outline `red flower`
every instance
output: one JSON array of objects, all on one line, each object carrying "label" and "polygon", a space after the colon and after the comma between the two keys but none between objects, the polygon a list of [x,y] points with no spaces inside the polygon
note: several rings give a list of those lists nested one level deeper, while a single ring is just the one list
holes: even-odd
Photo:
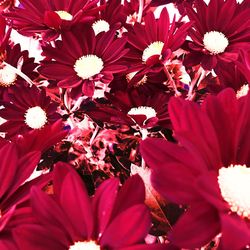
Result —
[{"label": "red flower", "polygon": [[35,249],[53,249],[60,250],[68,249],[72,250],[77,249],[94,249],[98,250],[103,249],[136,249],[140,250],[147,249],[166,249],[165,245],[144,245],[144,239],[148,232],[151,223],[148,209],[144,204],[145,194],[144,185],[139,176],[135,176],[128,180],[117,194],[119,183],[118,179],[111,179],[106,181],[100,185],[92,199],[89,198],[84,185],[78,174],[68,165],[60,163],[55,166],[54,173],[54,179],[53,184],[54,194],[50,196],[42,192],[35,188],[31,191],[31,202],[34,215],[39,222],[36,224],[22,224],[14,230],[14,236],[19,246],[28,250]]},{"label": "red flower", "polygon": [[56,122],[48,125],[41,129],[32,130],[28,132],[23,135],[19,135],[11,139],[18,145],[18,150],[20,153],[25,154],[32,151],[39,151],[43,153],[51,147],[64,139],[68,132],[67,130],[63,128],[63,124],[61,120],[57,120]]},{"label": "red flower", "polygon": [[166,8],[164,8],[161,13],[159,19],[156,19],[153,12],[149,12],[144,18],[145,24],[135,23],[133,31],[129,32],[128,37],[128,42],[131,46],[131,50],[126,57],[128,57],[128,61],[131,66],[131,71],[145,70],[148,71],[152,70],[156,71],[160,71],[164,65],[167,65],[168,61],[174,57],[173,53],[181,47],[186,38],[187,32],[191,25],[190,23],[182,24],[178,26],[174,19],[171,25],[170,22],[168,12]]},{"label": "red flower", "polygon": [[237,66],[237,62],[232,62],[230,63],[221,61],[220,64],[217,65],[216,69],[216,73],[218,77],[220,82],[221,88],[229,87],[233,88],[236,92],[240,90],[244,85],[248,84],[245,75],[246,75],[248,71],[246,68],[242,73],[241,67]]},{"label": "red flower", "polygon": [[[1,181],[0,194],[0,219],[3,214],[8,212],[13,206],[21,203],[28,199],[29,195],[30,188],[35,185],[42,187],[49,181],[50,175],[46,174],[39,177],[30,181],[27,180],[33,172],[39,162],[40,158],[40,151],[34,151],[23,154],[19,152],[18,148],[16,144],[5,141],[3,146],[1,146],[0,151],[1,162],[0,167],[0,177]],[[1,227],[1,222],[0,223],[0,229]]]},{"label": "red flower", "polygon": [[113,94],[106,93],[106,96],[112,105],[110,107],[102,105],[97,105],[97,107],[86,111],[86,113],[93,119],[99,121],[107,122],[113,124],[124,124],[141,128],[150,128],[154,127],[158,125],[161,126],[166,127],[170,126],[168,111],[168,102],[171,95],[165,93],[157,92],[152,95],[148,95],[147,93],[141,93],[135,89],[131,91],[124,92],[122,91],[118,91]]},{"label": "red flower", "polygon": [[113,73],[122,72],[128,68],[118,60],[126,54],[128,50],[124,48],[126,41],[125,37],[117,39],[115,36],[115,30],[111,30],[105,33],[103,32],[95,36],[93,29],[87,26],[79,26],[74,28],[71,32],[66,32],[62,34],[62,42],[56,40],[56,48],[50,47],[44,47],[43,49],[46,56],[54,59],[54,61],[44,61],[42,66],[39,68],[40,73],[48,78],[58,80],[58,86],[65,88],[73,88],[74,95],[81,95],[81,92],[89,96],[93,95],[95,87],[95,82],[100,81],[104,83],[109,83],[113,78]]},{"label": "red flower", "polygon": [[126,23],[127,15],[125,7],[122,3],[121,5],[121,0],[111,0],[107,1],[105,0],[99,2],[103,3],[103,6],[106,7],[101,10],[92,24],[92,26],[96,35],[103,31],[106,32],[110,30],[116,29],[117,30],[119,29]]},{"label": "red flower", "polygon": [[109,85],[109,88],[111,88],[110,92],[114,93],[120,90],[123,91],[129,90],[136,89],[139,91],[137,92],[147,93],[148,95],[152,95],[152,93],[157,92],[163,92],[169,90],[167,85],[165,84],[167,80],[166,74],[165,74],[163,70],[157,74],[150,72],[146,74],[142,75],[136,75],[136,72],[127,73],[126,75],[122,74],[117,74]]},{"label": "red flower", "polygon": [[46,124],[54,122],[60,118],[59,114],[56,113],[57,105],[51,101],[50,97],[46,96],[45,89],[40,90],[34,85],[30,87],[23,88],[15,86],[9,91],[9,102],[2,101],[1,104],[5,107],[0,110],[0,117],[4,118],[7,121],[0,125],[0,131],[5,132],[7,137],[12,137],[19,134],[22,134],[32,129],[39,129],[43,128]]},{"label": "red flower", "polygon": [[28,36],[32,36],[38,33],[38,34],[42,34],[44,40],[50,39],[49,40],[55,39],[59,35],[61,30],[69,29],[71,26],[77,24],[75,23],[87,22],[93,19],[95,14],[99,11],[99,7],[97,7],[98,0],[88,1],[90,0],[77,0],[70,2],[67,0],[57,0],[53,1],[47,0],[20,0],[20,6],[12,8],[8,13],[4,13],[6,17],[13,21],[13,27],[17,30],[22,34]]},{"label": "red flower", "polygon": [[[186,9],[188,16],[191,21],[194,21],[193,26],[189,33],[192,40],[189,44],[190,54],[186,56],[184,61],[187,66],[201,64],[204,69],[210,70],[216,68],[216,65],[221,62],[219,61],[230,62],[237,60],[240,49],[245,50],[250,49],[250,25],[249,21],[250,9],[248,8],[242,10],[235,0],[220,1],[216,0],[211,0],[207,6],[203,0],[195,0],[196,12],[191,5],[187,5]],[[241,20],[247,20],[244,22]]]},{"label": "red flower", "polygon": [[217,234],[220,239],[220,249],[226,250],[230,249],[239,250],[250,244],[250,199],[249,186],[250,180],[250,132],[249,128],[250,124],[250,94],[237,100],[234,92],[227,88],[217,96],[210,96],[206,99],[201,107],[194,103],[175,98],[170,101],[169,110],[174,129],[174,134],[180,144],[175,144],[159,139],[147,139],[141,143],[142,156],[152,169],[152,178],[153,186],[167,199],[180,204],[185,204],[189,206],[187,210],[175,225],[170,236],[171,241],[179,247],[192,248],[201,247],[210,242]]}]

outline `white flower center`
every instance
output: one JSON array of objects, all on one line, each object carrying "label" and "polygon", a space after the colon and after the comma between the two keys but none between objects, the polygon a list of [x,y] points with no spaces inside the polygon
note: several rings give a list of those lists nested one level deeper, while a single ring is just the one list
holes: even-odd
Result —
[{"label": "white flower center", "polygon": [[151,118],[156,117],[156,111],[151,107],[145,106],[141,106],[139,107],[135,107],[129,110],[128,115],[144,115],[148,118],[147,119]]},{"label": "white flower center", "polygon": [[211,31],[206,33],[205,34],[203,40],[204,47],[210,52],[215,55],[221,53],[223,53],[229,44],[229,42],[225,35],[223,33],[216,31]]},{"label": "white flower center", "polygon": [[75,62],[74,69],[79,77],[81,77],[83,80],[88,79],[100,73],[104,66],[103,63],[102,59],[98,57],[95,55],[87,55],[81,57]]},{"label": "white flower center", "polygon": [[146,62],[151,56],[158,55],[160,56],[164,45],[164,43],[160,41],[157,41],[152,43],[143,51],[142,60],[144,62]]},{"label": "white flower center", "polygon": [[109,31],[110,27],[109,23],[104,20],[99,20],[95,22],[94,22],[92,26],[92,27],[94,30],[95,35],[96,35],[104,31],[105,32]]},{"label": "white flower center", "polygon": [[[134,76],[135,76],[138,71],[133,72],[129,73],[126,75],[127,82],[129,83]],[[147,82],[147,75],[144,75],[141,80],[139,80],[136,84],[136,86],[142,85]]]},{"label": "white flower center", "polygon": [[15,81],[17,77],[17,75],[13,70],[8,67],[3,67],[5,68],[0,69],[0,86],[7,87],[8,87],[15,84]]},{"label": "white flower center", "polygon": [[229,204],[231,211],[236,212],[239,216],[250,219],[250,168],[247,168],[246,165],[231,165],[227,168],[223,167],[219,171],[218,181],[221,193],[225,201]]},{"label": "white flower center", "polygon": [[249,91],[249,86],[250,85],[246,84],[244,85],[240,88],[241,89],[237,91],[236,97],[239,99],[239,98],[247,95]]},{"label": "white flower center", "polygon": [[55,11],[59,16],[62,20],[71,21],[73,18],[73,16],[69,13],[65,11],[61,10],[57,11]]},{"label": "white flower center", "polygon": [[46,123],[47,121],[47,117],[46,113],[41,107],[37,106],[33,107],[32,107],[27,110],[24,116],[25,116],[25,122],[30,128],[35,129],[39,129],[43,127]]},{"label": "white flower center", "polygon": [[69,248],[69,250],[99,250],[101,249],[99,245],[98,245],[93,241],[83,242],[77,241],[79,242],[75,242],[73,246],[72,244]]}]

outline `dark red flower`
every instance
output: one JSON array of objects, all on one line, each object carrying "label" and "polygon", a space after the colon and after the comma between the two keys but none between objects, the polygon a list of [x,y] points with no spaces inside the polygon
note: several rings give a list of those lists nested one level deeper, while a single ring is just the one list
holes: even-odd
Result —
[{"label": "dark red flower", "polygon": [[166,85],[167,79],[166,75],[163,70],[157,74],[150,72],[146,74],[142,75],[137,75],[136,72],[131,72],[126,74],[117,74],[109,85],[109,88],[111,88],[110,92],[113,93],[119,91],[125,91],[134,89],[138,89],[139,92],[147,93],[149,95],[157,91],[166,91],[168,90],[168,86]]},{"label": "dark red flower", "polygon": [[33,129],[41,129],[47,124],[53,123],[60,118],[60,114],[56,113],[57,105],[51,101],[50,97],[46,96],[45,89],[40,90],[34,85],[31,87],[25,87],[15,86],[9,90],[9,102],[3,101],[0,103],[5,107],[0,110],[0,117],[7,121],[0,125],[0,131],[6,133],[6,137],[12,137],[16,135],[21,134]]},{"label": "dark red flower", "polygon": [[34,62],[34,58],[30,58],[28,54],[28,51],[21,51],[20,45],[18,44],[17,44],[13,46],[9,45],[6,46],[5,55],[4,61],[0,67],[0,95],[4,99],[8,99],[8,93],[7,95],[8,89],[8,88],[14,85],[17,85],[24,88],[28,86],[28,83],[23,80],[19,75],[17,75],[15,68],[19,69],[20,71],[32,80],[36,78],[38,75],[38,73],[34,71],[38,64]]},{"label": "dark red flower", "polygon": [[166,127],[170,126],[168,111],[168,102],[171,95],[172,94],[166,93],[157,92],[152,95],[148,95],[147,93],[140,93],[137,89],[130,91],[118,91],[113,94],[106,93],[107,98],[110,102],[112,106],[99,105],[95,108],[85,111],[92,119],[99,121],[107,122],[111,124],[124,124],[141,128],[150,128],[154,127],[158,125],[161,126]]},{"label": "dark red flower", "polygon": [[[211,0],[208,5],[202,0],[195,0],[195,10],[191,5],[187,5],[186,9],[189,19],[194,22],[193,27],[189,32],[192,42],[189,42],[190,54],[187,55],[184,62],[187,66],[200,64],[205,69],[210,70],[216,68],[216,65],[221,62],[219,61],[230,62],[237,60],[240,49],[245,50],[250,48],[250,24],[249,20],[250,10],[249,8],[242,10],[239,5],[235,0]],[[243,22],[242,20],[247,20]]]},{"label": "dark red flower", "polygon": [[144,205],[145,193],[145,189],[142,181],[139,176],[135,176],[129,179],[118,193],[119,181],[116,179],[111,179],[106,181],[100,185],[92,199],[88,195],[84,185],[78,174],[68,165],[60,163],[55,166],[54,172],[53,187],[54,191],[53,195],[48,195],[35,188],[31,190],[31,203],[34,215],[39,223],[35,224],[24,224],[14,230],[14,236],[19,246],[28,250],[35,249],[53,249],[60,250],[68,249],[72,250],[77,249],[93,249],[97,250],[104,249],[136,249],[140,250],[147,249],[165,249],[166,245],[144,245],[144,239],[148,232],[151,223],[148,208]]},{"label": "dark red flower", "polygon": [[58,80],[58,86],[64,88],[73,88],[74,95],[81,95],[81,93],[89,96],[93,95],[95,88],[95,82],[101,81],[108,84],[113,78],[113,74],[125,71],[128,67],[123,63],[118,60],[123,57],[127,52],[128,50],[124,48],[126,42],[126,38],[116,38],[114,29],[107,32],[103,32],[95,36],[93,29],[87,26],[77,26],[70,32],[66,32],[62,34],[62,42],[56,40],[56,48],[50,47],[43,47],[44,55],[55,60],[51,61],[45,60],[39,70],[41,74],[50,79]]},{"label": "dark red flower", "polygon": [[122,3],[121,5],[121,0],[111,0],[107,1],[105,0],[101,0],[100,3],[105,7],[97,14],[96,18],[92,24],[92,26],[94,30],[96,35],[103,31],[106,32],[109,30],[113,30],[114,29],[118,30],[119,29],[125,24],[127,19],[127,15],[125,7]]},{"label": "dark red flower", "polygon": [[174,52],[178,50],[186,39],[187,32],[191,25],[191,23],[179,24],[174,20],[170,23],[168,11],[165,7],[161,13],[159,19],[156,19],[153,12],[149,12],[144,18],[144,24],[138,23],[134,24],[133,31],[129,32],[128,37],[128,42],[131,46],[131,50],[126,56],[131,67],[131,71],[135,71],[144,70],[148,71],[152,70],[156,71],[160,71],[164,65],[167,65],[170,60],[175,56]]},{"label": "dark red flower", "polygon": [[10,19],[13,23],[13,27],[19,32],[24,35],[29,36],[33,36],[37,34],[42,34],[42,36],[45,40],[50,39],[48,40],[54,39],[60,34],[61,30],[69,29],[73,25],[77,23],[84,23],[94,19],[95,14],[99,11],[100,7],[97,7],[98,0],[77,0],[70,2],[67,0],[57,0],[53,1],[47,0],[20,0],[20,5],[11,9],[8,13],[5,13],[5,16]]},{"label": "dark red flower", "polygon": [[247,70],[245,69],[243,73],[241,69],[238,65],[237,67],[237,61],[236,63],[232,62],[230,63],[221,61],[217,66],[216,69],[216,73],[219,79],[220,85],[222,89],[228,87],[229,87],[233,88],[236,92],[240,90],[244,85],[248,84],[248,82],[244,74],[244,73],[247,74]]},{"label": "dark red flower", "polygon": [[59,142],[64,139],[68,132],[63,126],[63,124],[61,120],[57,120],[55,123],[49,124],[43,128],[42,129],[38,129],[32,130],[22,135],[19,135],[11,139],[17,144],[18,150],[21,154],[25,154],[32,151],[39,151],[43,153],[47,150],[52,146],[53,146]]},{"label": "dark red flower", "polygon": [[[40,151],[35,151],[29,152],[25,154],[20,153],[16,144],[5,141],[5,145],[0,148],[0,158],[1,156],[0,173],[1,184],[0,191],[0,217],[9,211],[13,206],[21,203],[28,199],[29,195],[30,188],[36,185],[39,187],[43,187],[49,181],[50,175],[46,174],[39,177],[30,181],[26,181],[31,175],[39,162],[40,158]],[[0,226],[1,226],[1,221]]]},{"label": "dark red flower", "polygon": [[177,203],[188,205],[188,209],[174,226],[169,239],[179,247],[192,248],[201,247],[210,242],[216,236],[220,238],[220,249],[226,250],[230,249],[239,250],[250,244],[250,201],[249,186],[250,180],[250,132],[249,128],[250,124],[250,94],[238,99],[232,89],[226,89],[217,96],[208,96],[201,107],[194,103],[176,98],[171,100],[169,106],[170,117],[173,124],[175,137],[180,143],[176,144],[164,140],[149,138],[142,142],[141,147],[142,156],[152,169],[152,178],[153,186],[167,199]]}]

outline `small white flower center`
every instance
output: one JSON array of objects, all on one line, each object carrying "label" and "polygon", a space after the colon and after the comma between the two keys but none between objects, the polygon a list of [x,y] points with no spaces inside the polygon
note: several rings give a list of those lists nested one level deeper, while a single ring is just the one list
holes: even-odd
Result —
[{"label": "small white flower center", "polygon": [[224,167],[219,170],[218,183],[223,197],[225,201],[229,204],[231,211],[236,213],[241,217],[250,219],[250,168],[247,168],[246,165],[231,165],[227,168]]},{"label": "small white flower center", "polygon": [[247,95],[249,91],[249,84],[246,84],[244,85],[240,88],[241,89],[237,91],[236,97],[239,99],[239,98]]},{"label": "small white flower center", "polygon": [[7,67],[3,67],[5,68],[0,69],[0,86],[7,87],[8,87],[15,84],[15,81],[17,77],[17,74],[11,69]]},{"label": "small white flower center", "polygon": [[104,66],[103,63],[102,59],[98,57],[95,55],[87,55],[81,57],[75,62],[74,69],[78,76],[82,78],[83,80],[91,78],[100,73]]},{"label": "small white flower center", "polygon": [[204,47],[212,54],[217,55],[215,54],[223,53],[229,44],[229,42],[225,35],[222,33],[218,31],[211,31],[206,33],[205,34],[203,40]]},{"label": "small white flower center", "polygon": [[147,118],[148,119],[155,117],[156,117],[156,111],[151,107],[145,106],[141,106],[139,107],[135,107],[129,110],[128,115],[145,115]]},{"label": "small white flower center", "polygon": [[[134,72],[128,73],[126,76],[127,82],[129,83],[136,74],[138,71],[136,71]],[[139,80],[136,84],[136,86],[142,85],[147,82],[147,75],[144,75],[141,80]]]},{"label": "small white flower center", "polygon": [[55,11],[59,16],[62,20],[71,21],[73,18],[73,16],[69,13],[65,11],[61,10],[57,11]]},{"label": "small white flower center", "polygon": [[25,116],[25,122],[30,128],[35,129],[39,129],[43,127],[46,123],[47,121],[47,117],[46,113],[41,107],[37,106],[33,107],[32,107],[27,110],[24,116]]},{"label": "small white flower center", "polygon": [[105,32],[109,31],[110,27],[109,23],[104,20],[99,20],[95,22],[94,22],[92,26],[93,29],[95,34],[96,35],[104,31]]},{"label": "small white flower center", "polygon": [[75,242],[73,246],[72,244],[69,248],[69,250],[99,250],[101,249],[99,245],[98,245],[93,241],[84,242],[78,241],[79,242]]},{"label": "small white flower center", "polygon": [[164,45],[164,43],[160,41],[157,41],[152,43],[143,51],[142,60],[144,62],[146,62],[151,56],[158,55],[160,56]]}]

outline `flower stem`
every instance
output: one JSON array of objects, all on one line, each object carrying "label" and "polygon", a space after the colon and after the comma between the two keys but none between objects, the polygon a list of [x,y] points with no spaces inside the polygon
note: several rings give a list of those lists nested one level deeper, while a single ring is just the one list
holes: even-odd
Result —
[{"label": "flower stem", "polygon": [[22,78],[32,86],[34,84],[32,80],[20,70],[17,68],[5,62],[3,62],[4,65],[9,68],[18,75]]},{"label": "flower stem", "polygon": [[144,0],[139,0],[139,8],[138,12],[137,21],[139,23],[141,23],[142,19],[142,17],[144,6]]},{"label": "flower stem", "polygon": [[168,85],[169,83],[170,87],[172,87],[175,92],[176,97],[177,96],[181,96],[181,94],[178,90],[174,80],[168,70],[166,66],[164,66],[164,68],[163,68],[165,73],[168,78],[169,82],[168,80]]},{"label": "flower stem", "polygon": [[99,131],[99,126],[97,125],[90,139],[89,144],[92,145],[94,140],[96,137]]},{"label": "flower stem", "polygon": [[206,74],[206,70],[205,72],[202,67],[200,67],[197,72],[196,72],[194,77],[191,82],[190,85],[187,97],[188,100],[193,100],[195,96],[194,90],[195,86],[198,86],[203,78],[204,78]]}]

